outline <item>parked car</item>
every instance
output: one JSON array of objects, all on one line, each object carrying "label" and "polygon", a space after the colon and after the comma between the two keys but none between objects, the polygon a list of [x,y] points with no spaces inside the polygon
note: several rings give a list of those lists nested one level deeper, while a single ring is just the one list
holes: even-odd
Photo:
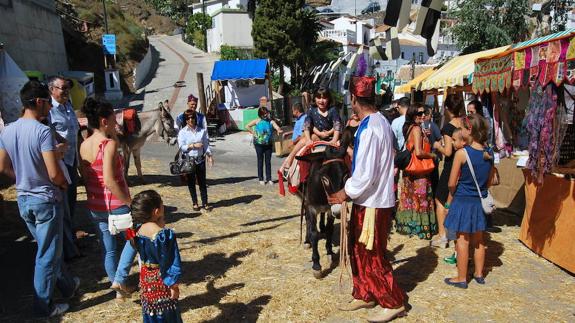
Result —
[{"label": "parked car", "polygon": [[381,7],[379,3],[377,2],[370,2],[367,7],[364,8],[361,12],[361,14],[366,14],[376,12],[381,10]]},{"label": "parked car", "polygon": [[316,13],[318,13],[318,10],[317,9],[313,7],[308,4],[304,4],[303,8],[304,10],[308,10],[312,11]]},{"label": "parked car", "polygon": [[319,13],[334,13],[334,10],[330,9],[332,8],[327,7],[325,8],[323,8],[319,10]]}]

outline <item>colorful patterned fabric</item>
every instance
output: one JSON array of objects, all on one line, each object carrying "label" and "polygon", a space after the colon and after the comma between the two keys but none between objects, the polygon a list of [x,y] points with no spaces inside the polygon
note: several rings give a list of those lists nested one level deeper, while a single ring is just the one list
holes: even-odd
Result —
[{"label": "colorful patterned fabric", "polygon": [[437,225],[434,210],[434,205],[431,187],[431,182],[428,177],[418,178],[407,176],[402,176],[403,184],[399,201],[398,211],[396,215],[396,231],[401,234],[416,235],[421,239],[430,239],[437,231]]},{"label": "colorful patterned fabric", "polygon": [[527,119],[529,135],[529,160],[526,167],[531,170],[532,175],[536,182],[540,184],[543,182],[544,174],[550,172],[555,163],[554,161],[557,157],[556,150],[558,147],[554,133],[554,125],[557,106],[557,96],[554,86],[548,86],[544,89],[539,85],[532,90],[531,95]]},{"label": "colorful patterned fabric", "polygon": [[273,127],[270,120],[262,119],[255,125],[254,130],[254,144],[265,145],[270,145],[272,140],[273,131]]},{"label": "colorful patterned fabric", "polygon": [[513,55],[509,54],[500,58],[492,59],[476,63],[473,78],[473,92],[477,93],[490,92],[502,92],[507,88],[511,88],[513,65]]}]

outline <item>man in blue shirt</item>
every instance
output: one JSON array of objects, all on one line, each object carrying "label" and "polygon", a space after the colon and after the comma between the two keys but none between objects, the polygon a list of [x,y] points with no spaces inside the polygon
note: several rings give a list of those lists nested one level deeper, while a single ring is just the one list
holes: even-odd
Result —
[{"label": "man in blue shirt", "polygon": [[58,316],[68,310],[68,304],[52,304],[52,298],[55,286],[59,288],[63,297],[72,297],[80,284],[78,277],[72,277],[66,270],[62,261],[63,208],[62,196],[67,187],[68,183],[59,165],[54,136],[50,128],[39,122],[48,116],[51,106],[50,94],[47,86],[37,81],[30,81],[21,88],[20,95],[24,110],[23,116],[5,128],[0,137],[0,172],[15,178],[19,211],[21,216],[38,245],[35,264],[34,279],[35,296],[33,310],[38,316]]},{"label": "man in blue shirt", "polygon": [[[197,111],[198,98],[191,94],[187,97],[187,103],[188,109],[196,113],[197,119],[197,127],[203,129],[207,129],[207,122],[205,116],[201,113]],[[184,111],[176,118],[176,123],[175,128],[179,130],[186,126],[186,121],[184,117]]]},{"label": "man in blue shirt", "polygon": [[307,115],[306,115],[302,104],[300,103],[295,103],[292,107],[292,115],[295,120],[296,120],[294,126],[292,137],[292,143],[295,145],[302,137],[303,133],[303,129],[305,121]]},{"label": "man in blue shirt", "polygon": [[399,99],[397,104],[399,112],[401,116],[394,119],[391,125],[392,130],[394,134],[394,145],[397,152],[403,151],[405,148],[405,141],[403,133],[403,126],[405,122],[405,115],[410,104],[410,99],[406,97],[402,97],[404,98]]},{"label": "man in blue shirt", "polygon": [[66,148],[63,159],[70,181],[64,200],[67,208],[64,218],[64,239],[63,246],[65,259],[70,259],[81,255],[75,244],[75,237],[72,220],[75,214],[75,207],[77,199],[78,165],[78,146],[77,141],[79,129],[79,124],[74,110],[69,99],[70,85],[68,81],[60,76],[54,76],[48,80],[48,87],[50,91],[52,108],[47,118],[50,126],[54,129],[61,138],[65,139],[65,144]]}]

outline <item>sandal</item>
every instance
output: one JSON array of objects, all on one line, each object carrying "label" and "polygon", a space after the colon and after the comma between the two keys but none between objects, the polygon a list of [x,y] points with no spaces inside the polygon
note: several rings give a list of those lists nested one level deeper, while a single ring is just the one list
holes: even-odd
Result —
[{"label": "sandal", "polygon": [[210,205],[206,204],[205,206],[204,204],[202,208],[207,212],[210,212],[212,208],[211,207]]},{"label": "sandal", "polygon": [[194,204],[193,206],[193,210],[196,211],[200,211],[200,206],[199,208],[198,204]]},{"label": "sandal", "polygon": [[[135,288],[131,288],[121,284],[114,282],[110,288],[113,290],[117,292],[116,298],[130,298],[132,293],[135,291]],[[117,296],[119,295],[120,297]]]}]

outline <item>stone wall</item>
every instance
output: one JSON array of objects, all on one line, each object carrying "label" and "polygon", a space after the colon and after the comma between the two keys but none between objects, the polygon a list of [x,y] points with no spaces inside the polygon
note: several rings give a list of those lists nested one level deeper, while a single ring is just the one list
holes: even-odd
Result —
[{"label": "stone wall", "polygon": [[68,70],[68,66],[60,17],[56,12],[54,0],[0,0],[0,42],[4,43],[4,48],[19,66],[23,70],[38,70],[49,75]]}]

